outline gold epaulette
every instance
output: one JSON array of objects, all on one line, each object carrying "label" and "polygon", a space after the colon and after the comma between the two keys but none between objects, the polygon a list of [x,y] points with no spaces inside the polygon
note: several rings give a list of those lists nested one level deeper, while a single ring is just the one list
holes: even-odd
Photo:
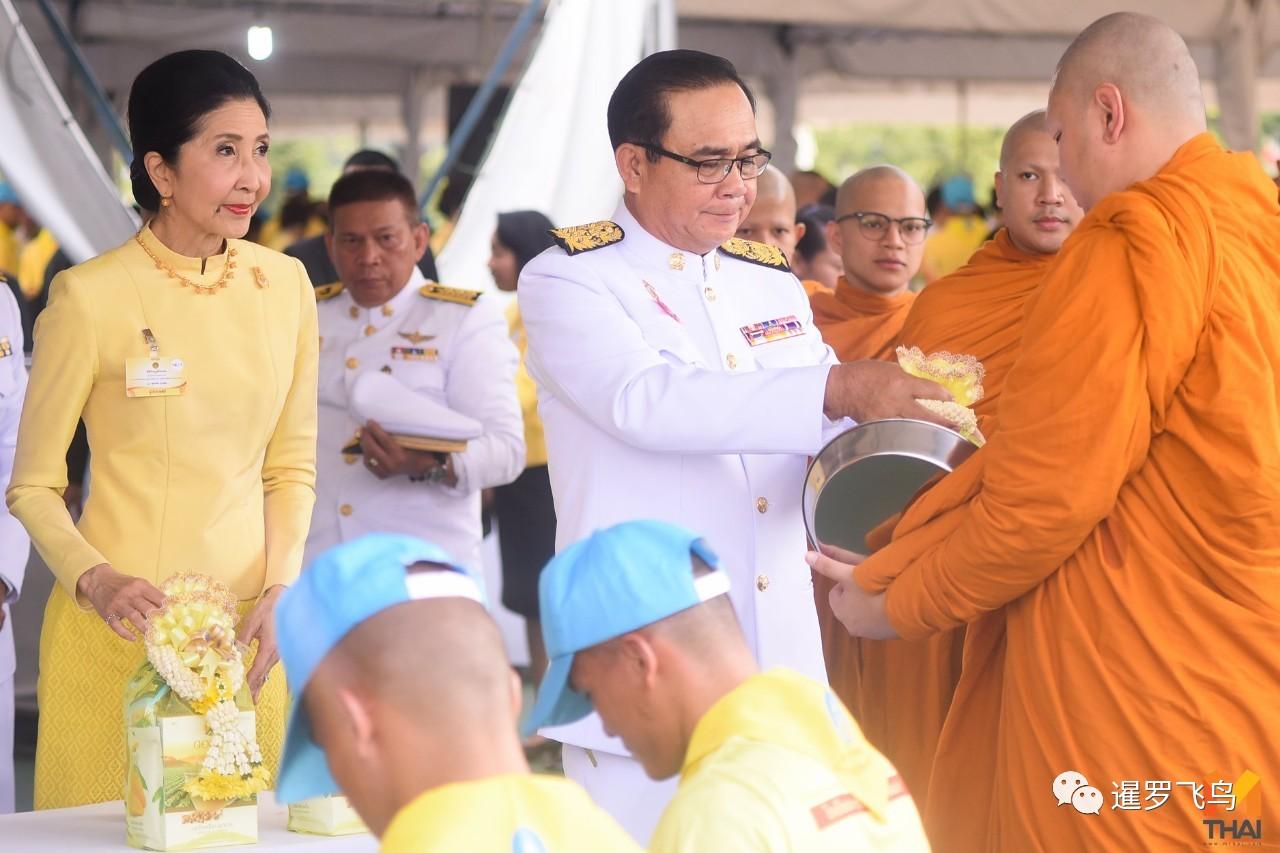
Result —
[{"label": "gold epaulette", "polygon": [[465,305],[469,307],[475,305],[483,292],[450,287],[433,282],[427,284],[419,290],[420,295],[432,299]]},{"label": "gold epaulette", "polygon": [[552,229],[550,233],[556,243],[570,256],[604,247],[623,240],[624,234],[623,229],[614,222],[606,220],[567,228]]},{"label": "gold epaulette", "polygon": [[315,295],[317,302],[325,301],[333,298],[339,295],[344,289],[344,284],[340,281],[322,285],[315,287]]},{"label": "gold epaulette", "polygon": [[736,237],[730,239],[719,247],[721,251],[728,255],[751,263],[787,271],[791,269],[783,252],[777,247]]}]

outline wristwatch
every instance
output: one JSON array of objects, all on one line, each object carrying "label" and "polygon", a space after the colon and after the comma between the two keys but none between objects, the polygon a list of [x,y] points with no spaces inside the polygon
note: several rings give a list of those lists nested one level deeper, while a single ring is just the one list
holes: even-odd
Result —
[{"label": "wristwatch", "polygon": [[425,482],[431,484],[437,484],[445,480],[448,475],[448,459],[446,456],[440,463],[433,467],[423,474],[416,476],[410,475],[409,478],[411,482]]}]

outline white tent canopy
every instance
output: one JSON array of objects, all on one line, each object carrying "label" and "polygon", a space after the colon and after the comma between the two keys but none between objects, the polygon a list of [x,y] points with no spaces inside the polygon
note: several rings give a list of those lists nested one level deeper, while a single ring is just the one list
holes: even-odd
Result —
[{"label": "white tent canopy", "polygon": [[[278,122],[303,121],[339,132],[374,121],[399,123],[403,161],[416,165],[427,135],[439,143],[444,136],[443,92],[450,83],[479,81],[526,3],[503,0],[54,0],[118,111],[122,112],[131,78],[146,64],[166,51],[195,46],[224,49],[249,63],[278,107]],[[702,0],[675,0],[680,44],[726,55],[761,86],[771,127],[761,128],[781,167],[793,165],[797,149],[792,130],[819,109],[855,118],[860,96],[952,86],[964,107],[942,115],[968,121],[968,92],[985,87],[1020,84],[1019,112],[1047,82],[1058,57],[1076,31],[1118,5],[1102,0],[999,0]],[[1259,109],[1280,109],[1280,0],[1128,0],[1124,7],[1160,16],[1186,36],[1218,105],[1224,137],[1238,150],[1255,147]],[[19,131],[4,147],[0,168],[18,177],[19,190],[50,223],[59,220],[52,203],[59,185],[77,190],[102,186],[103,174],[89,166],[75,125],[63,120],[61,101],[55,98],[44,119],[52,122],[47,133],[37,117],[11,112]],[[34,0],[13,1],[101,158],[108,158],[109,146]],[[262,22],[274,28],[276,52],[268,62],[253,62],[244,55],[246,28]],[[550,111],[556,98],[572,98],[591,71],[580,69],[540,84]],[[84,227],[118,233],[117,214],[95,210],[83,215]],[[60,226],[74,255],[103,244]],[[627,14],[617,0],[588,0],[597,15]],[[506,77],[513,83],[537,40],[525,42]],[[11,111],[24,109],[12,86],[0,90]],[[47,74],[28,71],[32,85],[47,85]],[[68,178],[36,178],[53,165]],[[73,165],[94,174],[67,172]],[[9,51],[22,48],[11,38]]]},{"label": "white tent canopy", "polygon": [[70,258],[80,262],[124,240],[135,226],[131,213],[123,207],[100,162],[75,122],[8,0],[0,0],[0,44],[6,73],[0,97],[0,167],[38,221],[50,229]]},{"label": "white tent canopy", "polygon": [[[780,106],[779,121],[791,119],[790,107],[821,80],[838,79],[891,89],[905,81],[1046,82],[1059,55],[1074,34],[1100,15],[1123,8],[1152,13],[1176,27],[1193,47],[1204,78],[1215,85],[1226,137],[1235,148],[1253,148],[1258,109],[1280,109],[1280,85],[1261,86],[1259,81],[1280,80],[1280,0],[1128,0],[1123,4],[1101,0],[813,0],[676,0],[680,44],[724,54],[763,85],[769,100]],[[89,60],[119,107],[136,72],[156,55],[185,47],[216,47],[244,57],[246,27],[265,22],[275,29],[276,54],[270,61],[252,64],[272,98],[283,103],[295,98],[347,97],[334,120],[359,112],[358,98],[399,98],[402,118],[421,117],[420,99],[434,87],[479,80],[525,3],[500,0],[62,0],[58,1]],[[17,0],[48,62],[58,66],[58,50],[37,19],[35,0]],[[778,162],[788,162],[787,139],[783,139]],[[410,128],[410,143],[416,145],[418,128]],[[607,11],[613,0],[593,0]]]}]

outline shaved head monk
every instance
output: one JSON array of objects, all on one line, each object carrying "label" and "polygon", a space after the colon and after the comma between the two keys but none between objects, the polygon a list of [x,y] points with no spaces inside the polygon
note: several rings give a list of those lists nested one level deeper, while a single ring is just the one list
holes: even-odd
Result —
[{"label": "shaved head monk", "polygon": [[[841,361],[893,358],[896,341],[916,296],[907,287],[920,268],[929,222],[923,193],[913,179],[897,167],[882,165],[863,169],[844,181],[837,194],[836,219],[828,225],[828,242],[841,255],[844,271],[833,292],[825,289],[809,292],[815,323]],[[879,712],[862,708],[862,698],[857,689],[861,645],[833,615],[828,598],[834,582],[819,574],[814,575],[814,593],[828,678],[832,688],[862,724],[862,715],[870,711],[873,727]],[[909,788],[914,791],[919,782],[902,773]],[[871,740],[884,733],[868,734]]]},{"label": "shaved head monk", "polygon": [[[984,398],[974,406],[987,436],[994,434],[996,405],[1021,341],[1025,303],[1041,282],[1052,260],[1083,214],[1060,175],[1057,145],[1046,129],[1044,110],[1020,118],[1007,131],[1001,149],[1000,169],[995,175],[996,196],[1006,225],[959,270],[928,285],[912,305],[898,340],[904,346],[917,346],[927,353],[945,351],[977,357],[986,367]],[[853,638],[839,624],[826,637],[831,683],[858,719],[869,739],[898,766],[915,798],[926,803],[934,753],[960,672],[964,629],[943,632],[919,641],[899,640],[882,641]],[[829,590],[832,582],[823,577],[814,587]],[[819,601],[820,609],[830,610],[827,601]],[[1002,622],[993,621],[994,629],[1002,631]]]},{"label": "shaved head monk", "polygon": [[[746,217],[738,228],[737,237],[777,247],[782,251],[789,265],[794,264],[797,243],[805,236],[806,224],[797,221],[797,207],[795,191],[785,174],[775,167],[767,167],[756,179],[756,197]],[[803,281],[807,294],[826,287],[817,281]]]},{"label": "shaved head monk", "polygon": [[846,180],[837,193],[836,220],[828,225],[828,240],[842,258],[844,271],[833,292],[822,290],[809,296],[816,326],[842,361],[892,358],[894,345],[915,295],[907,289],[920,266],[929,225],[923,193],[913,179],[897,167],[882,165],[863,169]]},{"label": "shaved head monk", "polygon": [[282,597],[276,611],[282,657],[295,698],[277,785],[277,798],[288,803],[341,791],[380,841],[382,853],[440,850],[569,851],[638,850],[621,828],[591,802],[584,791],[567,779],[531,775],[515,728],[520,708],[520,682],[508,663],[499,629],[486,611],[479,583],[437,546],[405,536],[373,533],[323,552]]},{"label": "shaved head monk", "polygon": [[[836,612],[853,633],[865,636],[922,638],[1004,610],[1006,636],[976,661],[970,646],[936,760],[928,806],[939,849],[1016,851],[1196,849],[1222,838],[1256,838],[1276,825],[1275,780],[1280,776],[1280,346],[1280,210],[1274,186],[1250,153],[1227,153],[1207,132],[1195,65],[1182,38],[1155,18],[1126,13],[1101,18],[1078,37],[1059,62],[1049,101],[1047,129],[1058,142],[1063,176],[1088,212],[1029,301],[1020,350],[1000,396],[997,430],[987,445],[911,507],[892,543],[854,569],[811,555],[816,568],[842,579]],[[954,724],[964,720],[979,748],[971,748]]]},{"label": "shaved head monk", "polygon": [[756,182],[757,194],[748,214],[739,227],[736,236],[781,248],[789,264],[793,260],[796,244],[803,235],[805,227],[796,223],[797,210],[795,192],[786,176],[775,167],[770,166],[758,175]]}]

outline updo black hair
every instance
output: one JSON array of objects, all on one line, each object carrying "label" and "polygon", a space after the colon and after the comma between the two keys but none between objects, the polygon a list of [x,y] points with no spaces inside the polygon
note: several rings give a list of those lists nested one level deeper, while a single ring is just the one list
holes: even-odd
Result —
[{"label": "updo black hair", "polygon": [[128,104],[128,123],[134,155],[130,168],[131,184],[136,201],[144,209],[155,213],[160,207],[160,196],[145,168],[145,154],[155,151],[170,165],[176,161],[179,148],[196,135],[200,121],[208,114],[230,101],[252,99],[259,105],[265,118],[270,118],[270,107],[254,75],[236,60],[222,52],[209,50],[187,50],[169,54],[155,61],[139,73],[132,84]]}]

